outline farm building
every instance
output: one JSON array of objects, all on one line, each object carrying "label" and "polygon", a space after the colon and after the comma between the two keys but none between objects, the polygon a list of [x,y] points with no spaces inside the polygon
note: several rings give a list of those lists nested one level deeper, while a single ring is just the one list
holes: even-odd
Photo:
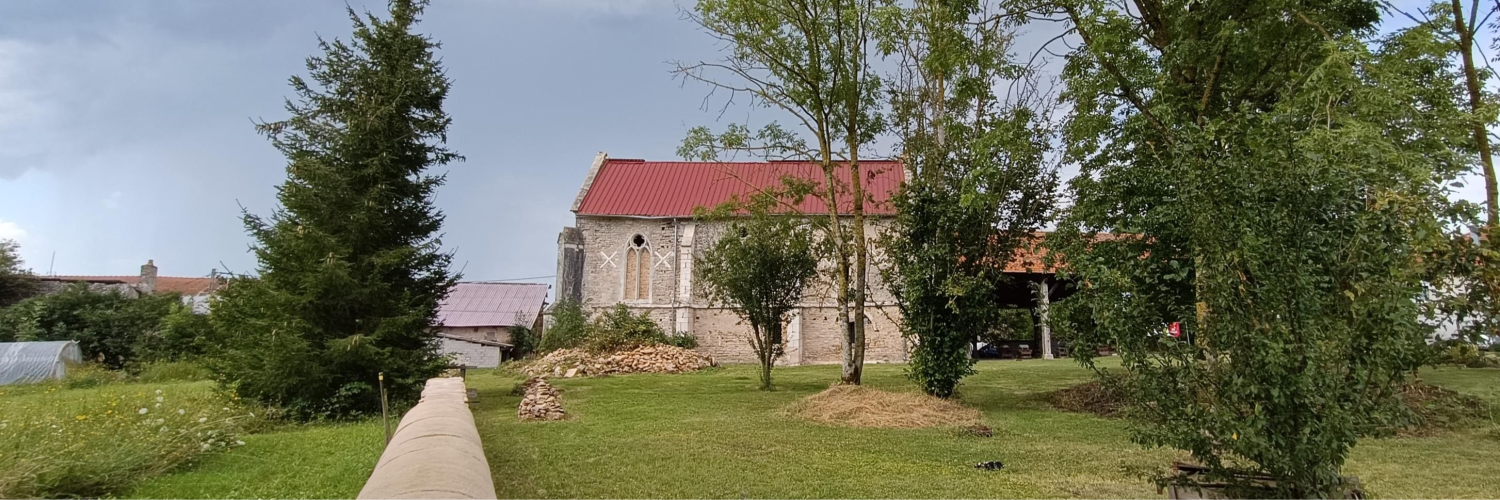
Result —
[{"label": "farm building", "polygon": [[513,346],[513,331],[518,327],[523,327],[539,334],[542,328],[542,312],[546,305],[548,284],[520,283],[468,282],[458,283],[439,307],[437,334],[440,338],[442,353],[454,355],[456,364],[474,367],[495,367],[508,356]]},{"label": "farm building", "polygon": [[[816,163],[784,161],[764,162],[685,162],[614,159],[601,152],[592,164],[570,210],[575,214],[575,226],[563,228],[558,240],[557,300],[575,300],[592,311],[620,304],[647,314],[666,331],[695,336],[700,350],[723,362],[753,362],[754,356],[746,340],[750,328],[732,311],[710,305],[693,285],[693,263],[725,231],[724,223],[694,221],[692,211],[779,185],[788,176],[821,185],[825,176]],[[831,278],[812,285],[787,327],[785,365],[840,363],[840,328]],[[899,311],[879,274],[879,267],[873,263],[869,268],[866,314],[866,362],[899,362],[907,360],[908,346],[898,327]],[[868,237],[873,240],[894,218],[892,196],[905,180],[905,169],[895,161],[864,161]],[[1011,307],[1036,310],[1040,289],[1046,289],[1051,299],[1066,291],[1030,252],[1025,252],[1005,268],[1016,280],[996,300]],[[822,199],[807,198],[799,208],[805,214],[828,214]],[[1034,347],[1038,357],[1050,351],[1051,342],[1042,342],[1040,330]],[[848,170],[843,168],[840,183],[848,183]],[[872,249],[872,258],[879,259],[879,249]],[[839,211],[846,214],[850,207],[841,205]]]},{"label": "farm building", "polygon": [[40,276],[38,279],[42,287],[42,293],[55,293],[74,283],[87,283],[91,290],[102,292],[112,291],[130,298],[137,298],[145,295],[163,293],[176,293],[181,295],[185,304],[191,304],[197,313],[207,313],[209,298],[226,282],[226,278],[213,271],[206,277],[182,277],[158,276],[158,269],[152,259],[141,266],[140,275],[102,276],[59,275]]}]

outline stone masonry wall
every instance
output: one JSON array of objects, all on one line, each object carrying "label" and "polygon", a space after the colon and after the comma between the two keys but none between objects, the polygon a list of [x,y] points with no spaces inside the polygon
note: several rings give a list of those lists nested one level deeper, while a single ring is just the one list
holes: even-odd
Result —
[{"label": "stone masonry wall", "polygon": [[[700,350],[721,362],[736,363],[756,361],[747,339],[749,328],[732,311],[713,307],[702,298],[701,287],[691,282],[690,262],[699,259],[724,231],[725,223],[698,223],[690,220],[650,219],[578,216],[576,226],[582,241],[582,301],[586,309],[598,311],[622,302],[638,312],[644,311],[666,331],[686,330],[698,338]],[[839,328],[834,300],[835,288],[831,280],[826,279],[809,285],[796,328],[789,328],[787,354],[781,363],[789,365],[839,363]],[[901,362],[906,360],[906,348],[896,323],[899,313],[879,276],[880,251],[873,245],[868,280],[870,285],[866,353],[866,362]],[[635,235],[645,238],[651,253],[649,298],[624,301],[625,255]],[[869,236],[873,240],[887,221],[876,219],[871,221]],[[686,260],[677,252],[691,250],[693,259]],[[822,268],[831,270],[832,262],[823,262]],[[686,295],[679,294],[684,286],[692,291]]]},{"label": "stone masonry wall", "polygon": [[501,354],[500,347],[490,346],[445,338],[440,338],[440,353],[447,355],[453,355],[456,363],[467,366],[483,368],[493,368],[499,366]]}]

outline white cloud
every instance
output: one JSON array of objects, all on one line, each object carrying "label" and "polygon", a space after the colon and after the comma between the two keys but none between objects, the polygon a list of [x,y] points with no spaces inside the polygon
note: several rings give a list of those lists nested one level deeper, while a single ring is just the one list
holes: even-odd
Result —
[{"label": "white cloud", "polygon": [[102,204],[108,209],[113,210],[118,208],[120,200],[122,196],[122,192],[118,191],[114,191],[111,195],[101,200]]},{"label": "white cloud", "polygon": [[11,240],[20,241],[26,238],[27,232],[16,224],[8,221],[0,220],[0,240]]}]

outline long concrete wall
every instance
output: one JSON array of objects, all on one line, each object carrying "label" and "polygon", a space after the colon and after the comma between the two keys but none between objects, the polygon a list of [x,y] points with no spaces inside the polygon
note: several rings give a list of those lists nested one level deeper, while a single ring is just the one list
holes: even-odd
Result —
[{"label": "long concrete wall", "polygon": [[491,474],[471,412],[467,406],[465,385],[462,378],[435,378],[427,381],[420,402],[404,416],[366,484],[358,495],[359,499],[425,499],[448,498],[495,499],[496,495]]}]

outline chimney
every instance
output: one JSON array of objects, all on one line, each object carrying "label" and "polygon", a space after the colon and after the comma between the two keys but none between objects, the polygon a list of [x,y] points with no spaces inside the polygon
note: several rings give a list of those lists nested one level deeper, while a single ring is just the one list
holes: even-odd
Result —
[{"label": "chimney", "polygon": [[154,264],[154,260],[149,260],[146,264],[141,266],[140,277],[137,287],[142,294],[151,294],[155,292],[157,277],[157,268]]}]

